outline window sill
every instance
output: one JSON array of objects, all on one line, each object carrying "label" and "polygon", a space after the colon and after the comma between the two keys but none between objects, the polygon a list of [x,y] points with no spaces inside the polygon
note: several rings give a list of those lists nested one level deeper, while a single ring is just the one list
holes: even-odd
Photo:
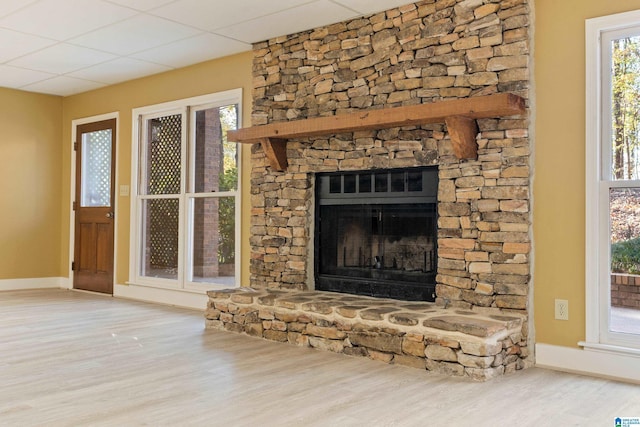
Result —
[{"label": "window sill", "polygon": [[584,350],[618,355],[632,356],[640,358],[640,349],[628,347],[626,347],[619,345],[604,344],[591,342],[580,341],[577,345],[582,346]]}]

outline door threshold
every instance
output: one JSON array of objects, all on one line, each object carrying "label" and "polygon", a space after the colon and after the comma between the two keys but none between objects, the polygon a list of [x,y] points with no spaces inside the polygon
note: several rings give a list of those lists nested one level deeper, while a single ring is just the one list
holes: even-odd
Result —
[{"label": "door threshold", "polygon": [[74,288],[70,288],[71,292],[72,291],[83,293],[100,296],[109,297],[113,297],[113,294],[109,294],[100,292],[86,290]]}]

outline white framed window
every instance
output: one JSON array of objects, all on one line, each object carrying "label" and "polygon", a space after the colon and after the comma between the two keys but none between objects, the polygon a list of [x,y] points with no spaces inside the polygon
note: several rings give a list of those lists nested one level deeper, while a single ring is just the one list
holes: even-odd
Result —
[{"label": "white framed window", "polygon": [[133,109],[131,202],[130,283],[155,287],[199,292],[218,287],[235,287],[239,285],[240,257],[240,166],[238,145],[226,139],[227,130],[240,127],[242,90],[238,89],[156,105]]},{"label": "white framed window", "polygon": [[626,276],[640,274],[640,227],[635,226],[640,223],[640,23],[640,22],[640,10],[586,20],[586,246],[586,341],[578,343],[586,348],[640,354],[640,308],[628,308],[629,295],[619,290],[619,284]]}]

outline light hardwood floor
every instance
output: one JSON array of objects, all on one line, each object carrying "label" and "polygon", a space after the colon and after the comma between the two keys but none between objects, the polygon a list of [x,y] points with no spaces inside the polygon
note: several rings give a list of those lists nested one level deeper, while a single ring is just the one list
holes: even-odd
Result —
[{"label": "light hardwood floor", "polygon": [[198,312],[62,290],[0,292],[0,426],[126,426],[133,425],[207,426],[613,426],[615,416],[640,416],[640,386],[534,368],[482,384],[430,374],[419,370],[267,341],[231,333],[205,330],[203,316]]}]

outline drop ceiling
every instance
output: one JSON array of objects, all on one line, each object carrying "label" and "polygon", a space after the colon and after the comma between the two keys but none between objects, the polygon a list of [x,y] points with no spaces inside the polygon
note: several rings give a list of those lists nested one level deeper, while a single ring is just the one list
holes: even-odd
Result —
[{"label": "drop ceiling", "polygon": [[0,86],[41,93],[67,96],[249,50],[252,43],[374,13],[409,3],[411,0],[0,0]]}]

